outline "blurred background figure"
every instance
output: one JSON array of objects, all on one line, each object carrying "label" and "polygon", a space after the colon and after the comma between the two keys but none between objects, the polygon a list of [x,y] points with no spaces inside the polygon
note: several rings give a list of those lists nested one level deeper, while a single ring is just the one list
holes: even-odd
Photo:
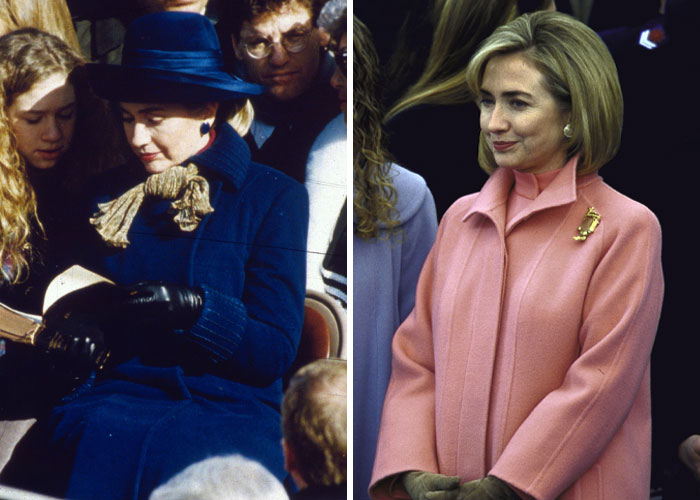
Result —
[{"label": "blurred background figure", "polygon": [[[337,93],[336,98],[341,110],[324,128],[311,146],[306,166],[305,185],[309,194],[309,237],[307,245],[307,290],[326,294],[341,306],[344,323],[347,306],[347,220],[345,207],[347,192],[346,148],[347,144],[346,107],[346,56],[347,52],[346,15],[346,0],[330,0],[324,6],[318,18],[318,26],[329,39],[329,46],[335,62],[335,70],[329,82]],[[343,351],[347,347],[343,341]]]},{"label": "blurred background figure", "polygon": [[209,458],[191,465],[157,488],[149,495],[149,500],[289,500],[286,492],[281,483],[270,472],[257,462],[246,458],[240,455],[229,455]]},{"label": "blurred background figure", "polygon": [[79,51],[78,41],[66,0],[3,0],[0,4],[0,35],[22,27],[33,27],[52,34],[60,38],[73,49]]},{"label": "blurred background figure", "polygon": [[382,126],[382,107],[377,94],[382,84],[379,63],[368,28],[356,16],[353,20],[353,113],[353,141],[354,145],[353,164],[353,262],[354,272],[353,305],[354,309],[353,326],[353,452],[354,456],[353,493],[355,499],[367,499],[382,405],[391,370],[391,344],[394,332],[413,308],[418,275],[435,237],[437,226],[434,201],[423,179],[419,176],[390,161],[385,148]]},{"label": "blurred background figure", "polygon": [[178,11],[205,14],[214,22],[217,18],[215,9],[209,0],[66,0],[75,24],[76,30],[82,53],[88,61],[115,64],[120,64],[124,37],[128,24],[138,17],[150,13],[165,11]]},{"label": "blurred background figure", "polygon": [[294,375],[284,395],[282,406],[283,449],[285,458],[285,466],[299,489],[292,499],[336,500],[346,498],[347,466],[347,362],[339,359],[321,359],[304,366]]}]

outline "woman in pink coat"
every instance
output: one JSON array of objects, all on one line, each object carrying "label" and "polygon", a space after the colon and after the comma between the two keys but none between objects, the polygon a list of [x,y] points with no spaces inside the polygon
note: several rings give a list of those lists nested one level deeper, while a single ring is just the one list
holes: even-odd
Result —
[{"label": "woman in pink coat", "polygon": [[622,97],[613,60],[595,32],[564,14],[540,12],[519,18],[494,32],[473,56],[466,78],[479,103],[481,132],[479,162],[492,175],[479,193],[460,198],[445,214],[418,283],[415,308],[394,336],[392,376],[386,395],[370,494],[375,499],[393,498],[482,500],[499,499],[636,500],[648,498],[650,466],[650,426],[649,358],[662,303],[661,236],[658,220],[648,209],[608,187],[596,171],[618,151],[622,122]]}]

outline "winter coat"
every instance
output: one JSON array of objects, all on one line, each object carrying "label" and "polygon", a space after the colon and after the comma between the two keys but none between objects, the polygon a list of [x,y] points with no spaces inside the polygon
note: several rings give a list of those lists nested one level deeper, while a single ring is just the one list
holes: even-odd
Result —
[{"label": "winter coat", "polygon": [[[648,497],[650,460],[650,414],[649,359],[662,303],[661,236],[658,221],[648,209],[613,190],[595,173],[577,178],[574,159],[570,160],[539,194],[535,175],[517,173],[522,189],[534,188],[529,204],[506,222],[506,211],[514,176],[513,170],[497,169],[479,193],[459,199],[445,214],[418,283],[415,309],[394,336],[392,376],[385,400],[373,478],[372,498],[390,498],[390,487],[397,485],[383,478],[406,470],[423,470],[461,476],[462,482],[493,475],[538,500],[566,499],[589,500],[608,498],[636,500]],[[600,216],[599,226],[583,240],[576,240],[582,220],[592,206]]]},{"label": "winter coat", "polygon": [[353,380],[354,401],[353,406],[353,493],[355,500],[366,499],[375,451],[383,401],[391,371],[391,344],[394,333],[413,308],[418,277],[426,257],[433,243],[437,229],[435,206],[431,193],[421,176],[393,164],[390,173],[397,195],[398,228],[391,236],[384,234],[379,238],[364,239],[353,235],[353,357],[354,361]]},{"label": "winter coat", "polygon": [[[182,233],[168,212],[170,200],[145,200],[128,232],[130,243],[126,249],[96,248],[93,270],[124,286],[149,279],[198,287],[204,292],[202,314],[191,329],[172,332],[142,332],[143,343],[136,356],[98,376],[94,384],[54,409],[50,422],[30,435],[42,455],[30,454],[27,461],[38,468],[27,481],[34,481],[34,489],[60,497],[146,500],[151,491],[187,466],[212,455],[239,453],[259,461],[281,480],[286,477],[281,447],[280,405],[282,394],[282,378],[293,362],[300,336],[305,292],[305,252],[308,218],[308,198],[304,187],[278,171],[250,161],[250,153],[244,141],[226,123],[217,129],[216,139],[209,148],[191,158],[209,183],[212,213],[204,217],[193,233]],[[97,184],[93,206],[118,196],[143,179],[142,165],[107,173]],[[16,479],[12,484],[29,488]],[[11,472],[23,468],[17,462]]]}]

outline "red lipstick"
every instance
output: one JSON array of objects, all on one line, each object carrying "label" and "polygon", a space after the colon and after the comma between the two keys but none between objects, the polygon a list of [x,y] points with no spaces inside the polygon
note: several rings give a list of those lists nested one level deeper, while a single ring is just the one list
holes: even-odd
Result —
[{"label": "red lipstick", "polygon": [[493,145],[495,151],[505,151],[517,143],[514,141],[508,141],[510,142],[502,141],[495,141],[494,140]]}]

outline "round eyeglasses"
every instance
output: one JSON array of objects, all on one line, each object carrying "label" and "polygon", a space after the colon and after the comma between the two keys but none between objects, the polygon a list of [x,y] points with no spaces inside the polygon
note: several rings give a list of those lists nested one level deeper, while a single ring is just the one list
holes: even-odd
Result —
[{"label": "round eyeglasses", "polygon": [[298,53],[303,51],[307,46],[312,31],[293,31],[281,35],[281,42],[272,42],[269,40],[260,38],[244,43],[245,50],[250,57],[256,59],[261,59],[270,55],[273,45],[278,44],[283,46],[288,53]]}]

